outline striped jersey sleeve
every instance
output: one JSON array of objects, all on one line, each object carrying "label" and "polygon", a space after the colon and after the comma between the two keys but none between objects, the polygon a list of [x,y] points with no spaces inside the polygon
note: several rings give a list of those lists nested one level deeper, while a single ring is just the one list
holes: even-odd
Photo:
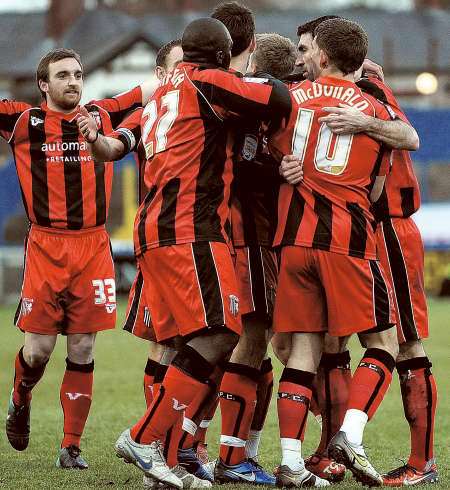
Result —
[{"label": "striped jersey sleeve", "polygon": [[23,113],[25,111],[31,108],[29,104],[22,102],[12,101],[4,99],[0,101],[0,134],[6,141],[10,141],[11,139],[18,120]]}]

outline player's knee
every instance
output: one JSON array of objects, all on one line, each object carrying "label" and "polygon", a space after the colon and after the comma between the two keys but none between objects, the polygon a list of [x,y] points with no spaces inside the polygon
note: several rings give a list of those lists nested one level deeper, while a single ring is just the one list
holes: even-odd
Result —
[{"label": "player's knee", "polygon": [[288,362],[291,350],[291,342],[284,342],[277,339],[277,335],[275,335],[272,340],[272,348],[277,359],[285,366]]},{"label": "player's knee", "polygon": [[403,361],[411,359],[418,357],[427,357],[421,341],[419,340],[415,340],[413,341],[405,342],[399,346],[399,352],[397,362]]},{"label": "player's knee", "polygon": [[77,334],[68,336],[68,356],[71,361],[76,363],[83,364],[90,363],[93,359],[93,351],[95,339],[95,334]]},{"label": "player's knee", "polygon": [[53,349],[48,346],[44,345],[40,346],[41,345],[34,345],[30,346],[27,346],[23,351],[24,358],[26,363],[32,368],[36,368],[46,363],[49,359]]},{"label": "player's knee", "polygon": [[396,328],[392,327],[388,329],[381,332],[366,334],[363,336],[365,345],[368,348],[375,348],[387,351],[396,361],[399,353],[399,346],[398,342]]}]

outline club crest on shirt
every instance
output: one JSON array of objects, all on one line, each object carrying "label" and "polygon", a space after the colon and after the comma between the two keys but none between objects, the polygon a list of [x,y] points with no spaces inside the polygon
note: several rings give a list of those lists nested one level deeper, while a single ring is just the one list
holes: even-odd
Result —
[{"label": "club crest on shirt", "polygon": [[33,305],[34,300],[29,298],[22,298],[21,305],[21,312],[22,316],[25,316],[31,313]]},{"label": "club crest on shirt", "polygon": [[44,122],[43,120],[35,116],[31,116],[30,119],[31,124],[34,128],[35,127],[39,124],[43,124]]},{"label": "club crest on shirt", "polygon": [[229,295],[230,305],[230,311],[232,315],[236,317],[238,315],[239,309],[239,300],[237,296],[233,295]]},{"label": "club crest on shirt", "polygon": [[245,136],[243,145],[241,153],[243,159],[249,161],[253,160],[255,158],[257,150],[258,145],[258,141],[256,137],[254,135],[250,134],[246,134]]}]

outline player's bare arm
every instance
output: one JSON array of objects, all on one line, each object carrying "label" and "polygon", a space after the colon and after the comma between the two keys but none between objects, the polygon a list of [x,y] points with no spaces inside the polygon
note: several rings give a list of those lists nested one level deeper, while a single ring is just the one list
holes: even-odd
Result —
[{"label": "player's bare arm", "polygon": [[375,139],[383,143],[390,148],[413,151],[419,149],[419,138],[415,129],[410,125],[398,119],[388,121],[369,116],[354,108],[340,104],[340,107],[326,107],[322,109],[330,114],[320,118],[319,122],[326,123],[333,133],[338,134],[358,133],[363,132]]},{"label": "player's bare arm", "polygon": [[372,203],[376,202],[379,198],[380,197],[384,187],[386,177],[384,176],[376,176],[374,184],[370,193],[369,198]]},{"label": "player's bare arm", "polygon": [[122,158],[125,152],[125,145],[119,140],[109,137],[103,135],[98,132],[97,123],[91,114],[82,106],[80,110],[80,115],[77,120],[78,127],[81,134],[89,145],[91,154],[96,161],[113,161]]},{"label": "player's bare arm", "polygon": [[280,164],[279,171],[280,175],[291,185],[295,185],[303,180],[303,164],[300,160],[298,156],[294,155],[285,155],[282,160]]}]

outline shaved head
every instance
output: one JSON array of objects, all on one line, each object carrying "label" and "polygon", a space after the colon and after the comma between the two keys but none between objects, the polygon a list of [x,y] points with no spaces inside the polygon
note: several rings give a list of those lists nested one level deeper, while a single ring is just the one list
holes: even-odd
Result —
[{"label": "shaved head", "polygon": [[228,68],[231,55],[232,40],[229,32],[222,22],[216,19],[207,17],[194,20],[186,27],[182,37],[182,47],[184,55],[183,60],[190,62],[213,64],[224,68]]}]

